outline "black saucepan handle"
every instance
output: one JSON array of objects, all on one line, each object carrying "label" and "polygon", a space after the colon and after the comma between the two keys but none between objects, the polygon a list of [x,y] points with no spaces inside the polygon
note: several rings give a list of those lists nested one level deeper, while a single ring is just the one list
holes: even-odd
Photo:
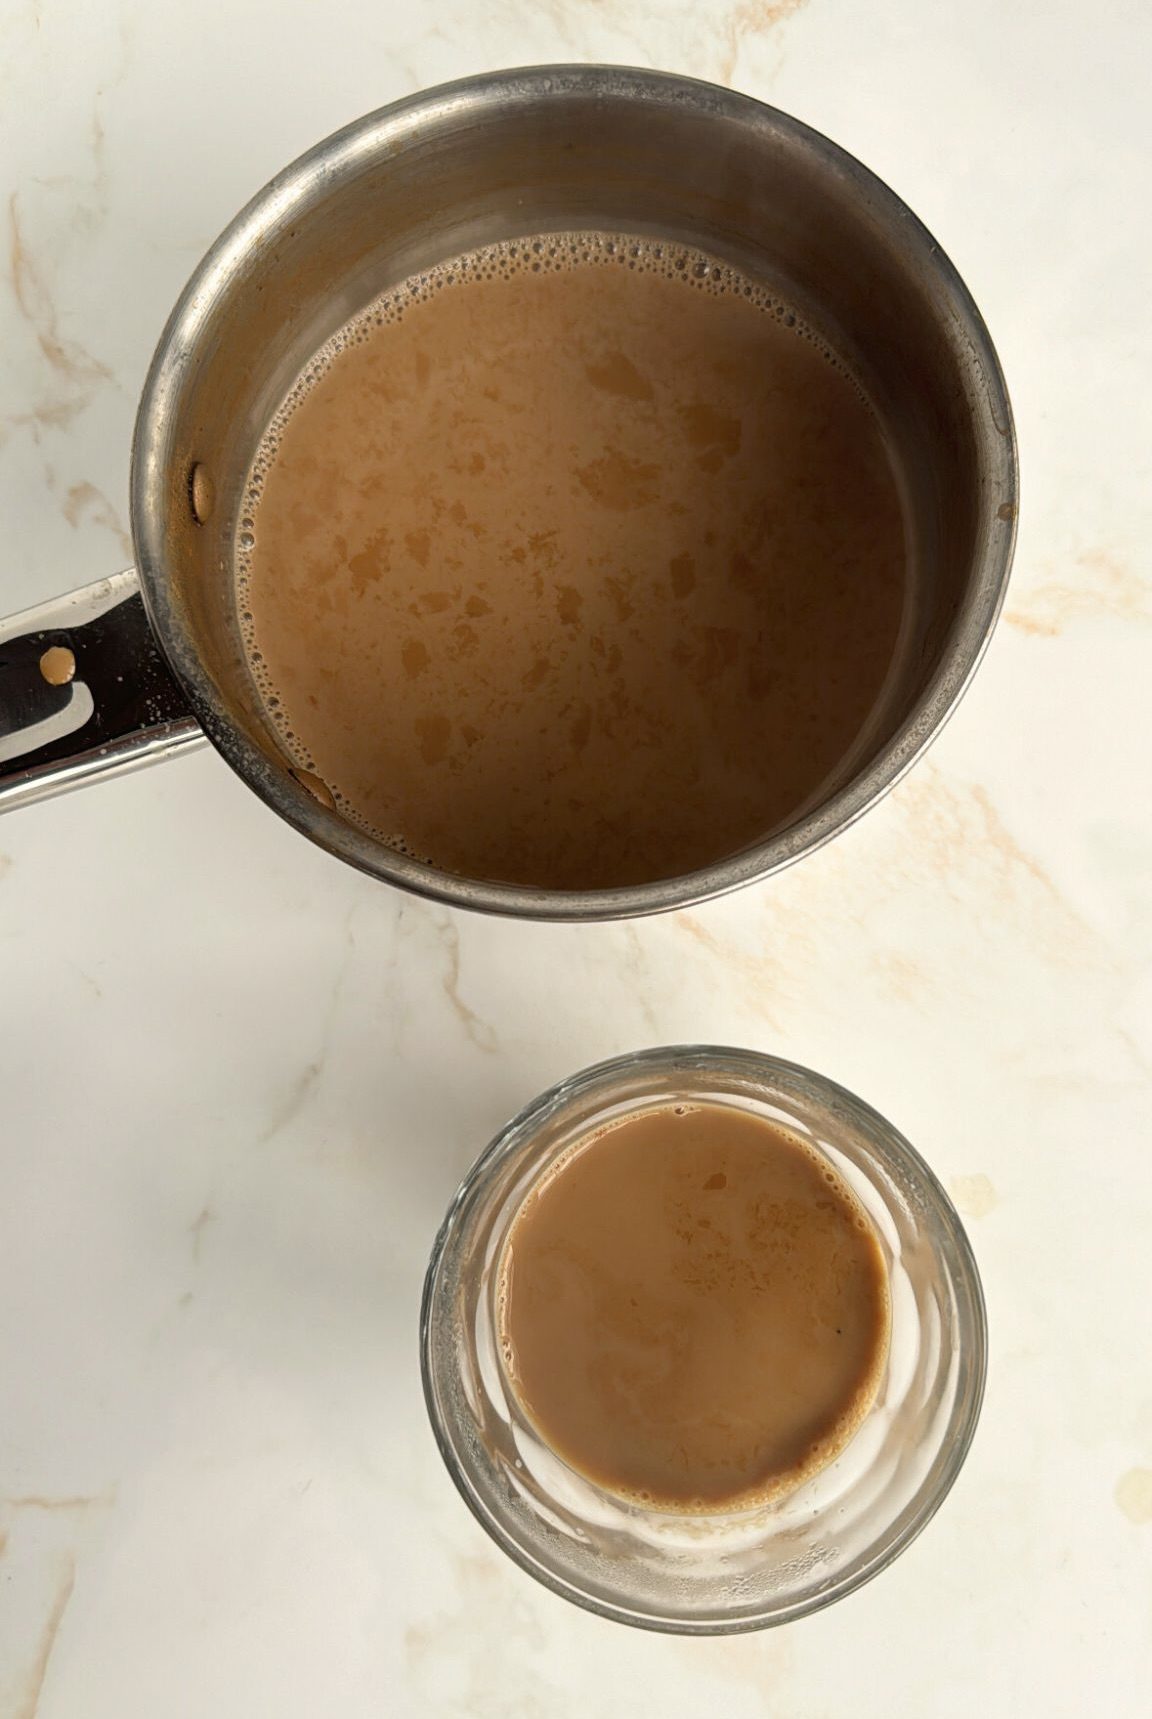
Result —
[{"label": "black saucepan handle", "polygon": [[146,617],[135,571],[128,570],[0,622],[0,812],[103,776],[159,761],[203,742],[205,737],[162,656]]}]

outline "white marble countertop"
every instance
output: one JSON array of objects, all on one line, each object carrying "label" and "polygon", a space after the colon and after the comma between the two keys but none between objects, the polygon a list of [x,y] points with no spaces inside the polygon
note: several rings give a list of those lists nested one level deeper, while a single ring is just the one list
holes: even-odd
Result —
[{"label": "white marble countertop", "polygon": [[[846,0],[409,0],[409,4],[0,0],[0,521],[0,607],[11,611],[125,565],[128,450],[135,399],[166,311],[203,248],[270,173],[342,122],[424,84],[498,65],[580,58],[655,64],[735,83],[822,128],[889,180],[936,233],[975,293],[999,347],[1017,410],[1025,480],[1019,551],[1007,611],[976,684],[926,763],[852,832],[784,877],[688,915],[583,929],[484,922],[404,899],[314,851],[255,800],[211,752],[14,814],[0,823],[0,1715],[5,1719],[299,1719],[442,1715],[450,1719],[678,1719],[717,1705],[730,1719],[1141,1715],[1152,1683],[1152,1364],[1147,1265],[1152,1224],[1152,702],[1152,348],[1149,336],[1152,13],[1140,0],[1018,6]],[[563,1072],[630,1047],[695,1038],[767,1048],[832,1073],[888,1114],[932,1161],[966,1215],[985,1279],[994,1347],[984,1418],[969,1463],[939,1518],[883,1578],[815,1619],[758,1637],[684,1643],[603,1624],[537,1588],[490,1545],[452,1490],[426,1428],[418,1380],[415,1315],[427,1247],[460,1172],[510,1111]]]}]

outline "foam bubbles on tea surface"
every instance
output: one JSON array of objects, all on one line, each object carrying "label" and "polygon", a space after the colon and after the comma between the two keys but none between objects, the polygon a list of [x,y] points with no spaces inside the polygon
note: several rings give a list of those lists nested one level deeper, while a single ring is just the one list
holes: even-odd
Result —
[{"label": "foam bubbles on tea surface", "polygon": [[[689,246],[611,233],[575,231],[505,241],[457,256],[410,278],[375,299],[320,347],[288,392],[262,438],[246,483],[235,541],[235,561],[241,630],[255,684],[294,763],[314,772],[315,760],[280,716],[282,704],[255,639],[253,614],[248,601],[257,512],[269,469],[275,460],[285,425],[337,356],[368,339],[372,329],[402,322],[408,305],[428,300],[446,289],[466,288],[469,282],[598,265],[658,275],[681,283],[687,289],[716,296],[739,295],[808,342],[858,389],[857,381],[830,346],[803,321],[785,301],[732,266]],[[381,832],[365,821],[335,785],[329,785],[341,814],[407,857],[422,859],[401,836]]]},{"label": "foam bubbles on tea surface", "polygon": [[343,817],[403,855],[451,866],[452,862],[419,852],[402,830],[384,827],[368,816],[314,754],[289,716],[289,705],[259,642],[252,577],[260,547],[260,511],[270,474],[276,468],[286,432],[295,415],[339,358],[371,343],[380,330],[404,323],[416,309],[444,294],[467,293],[472,286],[513,278],[598,270],[659,277],[691,296],[741,301],[807,345],[817,357],[844,378],[859,399],[865,398],[856,378],[823,338],[775,290],[706,252],[671,241],[604,232],[568,231],[505,241],[460,255],[404,280],[379,296],[320,347],[291,386],[267,427],[252,462],[234,533],[234,559],[240,628],[251,675],[272,724],[292,763],[323,781]]}]

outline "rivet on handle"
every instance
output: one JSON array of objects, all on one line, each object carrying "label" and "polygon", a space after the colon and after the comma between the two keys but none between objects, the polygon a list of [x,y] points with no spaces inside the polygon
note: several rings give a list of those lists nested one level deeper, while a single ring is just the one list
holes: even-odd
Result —
[{"label": "rivet on handle", "polygon": [[215,501],[215,485],[204,463],[195,463],[189,471],[188,485],[190,506],[194,520],[199,524],[205,524],[213,512]]},{"label": "rivet on handle", "polygon": [[55,687],[63,686],[72,681],[76,673],[76,659],[72,650],[63,646],[51,646],[43,652],[39,660],[39,668],[44,681]]}]

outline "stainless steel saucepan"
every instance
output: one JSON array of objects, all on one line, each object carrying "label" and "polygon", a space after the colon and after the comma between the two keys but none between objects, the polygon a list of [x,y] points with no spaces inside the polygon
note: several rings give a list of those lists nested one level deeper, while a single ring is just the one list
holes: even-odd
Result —
[{"label": "stainless steel saucepan", "polygon": [[[955,706],[986,646],[1002,600],[1013,550],[1017,501],[1016,445],[1003,377],[982,319],[947,257],[903,203],[860,163],[805,125],[748,97],[678,76],[612,67],[561,66],[502,72],[437,88],[358,120],[281,172],[232,222],[195,272],[164,330],[141,398],[132,457],[131,518],[137,567],[0,625],[0,809],[174,753],[208,738],[254,791],[304,835],[367,873],[446,903],[529,918],[582,920],[636,915],[689,904],[769,875],[825,843],[874,803],[919,756]],[[390,849],[344,819],[295,774],[260,703],[241,646],[232,569],[238,507],[250,461],[270,415],[316,348],[369,300],[407,276],[476,245],[573,227],[652,233],[698,246],[777,284],[831,339],[864,382],[883,420],[906,496],[912,539],[913,595],[899,671],[866,741],[817,804],[752,847],[688,876],[597,892],[555,892],[450,875]]]}]

